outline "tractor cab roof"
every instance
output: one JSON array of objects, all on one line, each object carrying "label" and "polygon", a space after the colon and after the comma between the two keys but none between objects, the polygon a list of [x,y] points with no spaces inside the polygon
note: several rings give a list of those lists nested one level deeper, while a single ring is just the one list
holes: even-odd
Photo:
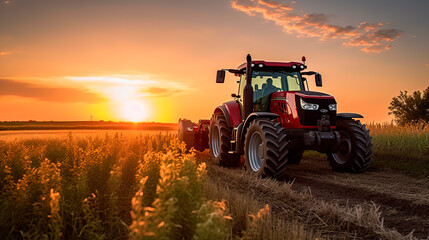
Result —
[{"label": "tractor cab roof", "polygon": [[[302,63],[298,62],[269,62],[258,60],[254,60],[256,61],[252,61],[252,70],[257,71],[289,71],[294,72],[301,71],[307,68],[307,66]],[[247,65],[247,63],[243,63],[236,69],[243,73],[244,73]]]}]

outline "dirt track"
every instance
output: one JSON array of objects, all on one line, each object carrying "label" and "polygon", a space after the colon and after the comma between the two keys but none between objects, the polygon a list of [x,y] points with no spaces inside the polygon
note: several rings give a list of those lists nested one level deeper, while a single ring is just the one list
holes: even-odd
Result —
[{"label": "dirt track", "polygon": [[[284,181],[289,182],[293,182],[292,186],[292,190],[299,192],[310,192],[314,198],[321,199],[328,202],[337,203],[342,206],[352,206],[372,202],[380,206],[381,216],[384,220],[384,225],[390,229],[395,229],[404,236],[414,230],[414,236],[423,239],[429,238],[429,178],[418,179],[407,176],[401,173],[376,169],[370,169],[363,174],[356,174],[336,173],[331,170],[327,161],[317,156],[311,157],[304,157],[300,164],[296,165],[291,165],[287,168],[289,173]],[[221,172],[227,171],[232,174],[239,174],[244,171],[241,169],[223,169],[212,165],[209,169],[209,177],[217,176],[225,174]],[[225,183],[230,189],[243,190],[242,185],[246,185],[246,183],[235,182],[224,179]],[[209,161],[209,155],[207,151],[206,152],[197,154],[197,157],[205,161]],[[260,201],[268,202],[273,200],[268,197],[264,199],[264,193],[258,194]],[[251,191],[261,191],[256,188]]]}]

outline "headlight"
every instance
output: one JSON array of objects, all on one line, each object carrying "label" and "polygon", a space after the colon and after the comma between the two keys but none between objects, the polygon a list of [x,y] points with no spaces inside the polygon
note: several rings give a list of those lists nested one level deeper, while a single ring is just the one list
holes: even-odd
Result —
[{"label": "headlight", "polygon": [[318,104],[310,103],[306,103],[306,102],[302,100],[302,99],[301,97],[300,101],[302,109],[307,110],[316,110],[320,107],[319,106]]},{"label": "headlight", "polygon": [[336,111],[337,109],[337,104],[329,104],[329,106],[328,106],[330,111]]}]

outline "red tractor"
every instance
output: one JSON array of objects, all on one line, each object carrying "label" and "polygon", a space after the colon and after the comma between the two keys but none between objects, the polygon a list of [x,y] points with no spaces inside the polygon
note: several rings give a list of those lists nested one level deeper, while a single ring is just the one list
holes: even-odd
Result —
[{"label": "red tractor", "polygon": [[225,69],[217,71],[216,83],[224,83],[226,70],[240,77],[239,83],[238,94],[232,94],[235,100],[228,101],[215,108],[211,120],[200,120],[198,124],[185,119],[179,119],[179,137],[187,144],[188,148],[193,147],[197,150],[203,151],[208,148],[213,161],[223,166],[234,167],[241,165],[240,157],[244,154],[244,162],[246,169],[265,177],[282,178],[286,172],[287,164],[295,164],[299,163],[305,150],[315,150],[326,154],[331,167],[336,171],[357,173],[367,169],[372,157],[372,148],[371,137],[368,130],[356,118],[363,118],[361,114],[349,113],[337,113],[337,104],[333,96],[324,93],[309,91],[307,80],[305,76],[314,75],[316,86],[322,86],[322,78],[320,74],[312,71],[306,71],[305,56],[301,62],[278,62],[252,61],[249,54],[246,63],[241,64],[237,69]]}]

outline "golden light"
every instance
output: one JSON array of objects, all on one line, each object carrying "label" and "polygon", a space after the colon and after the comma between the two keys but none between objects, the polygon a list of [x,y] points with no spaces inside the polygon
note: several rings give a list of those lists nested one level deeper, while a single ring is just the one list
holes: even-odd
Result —
[{"label": "golden light", "polygon": [[123,104],[120,108],[120,113],[122,118],[128,121],[135,122],[141,122],[146,121],[149,117],[149,109],[147,105],[141,101],[135,100],[131,100],[129,101],[121,103]]},{"label": "golden light", "polygon": [[107,98],[109,98],[116,112],[117,119],[121,121],[125,121],[138,122],[148,121],[151,117],[151,106],[145,97],[141,96],[139,88],[127,86],[122,86],[120,87],[111,87],[105,90]]}]

